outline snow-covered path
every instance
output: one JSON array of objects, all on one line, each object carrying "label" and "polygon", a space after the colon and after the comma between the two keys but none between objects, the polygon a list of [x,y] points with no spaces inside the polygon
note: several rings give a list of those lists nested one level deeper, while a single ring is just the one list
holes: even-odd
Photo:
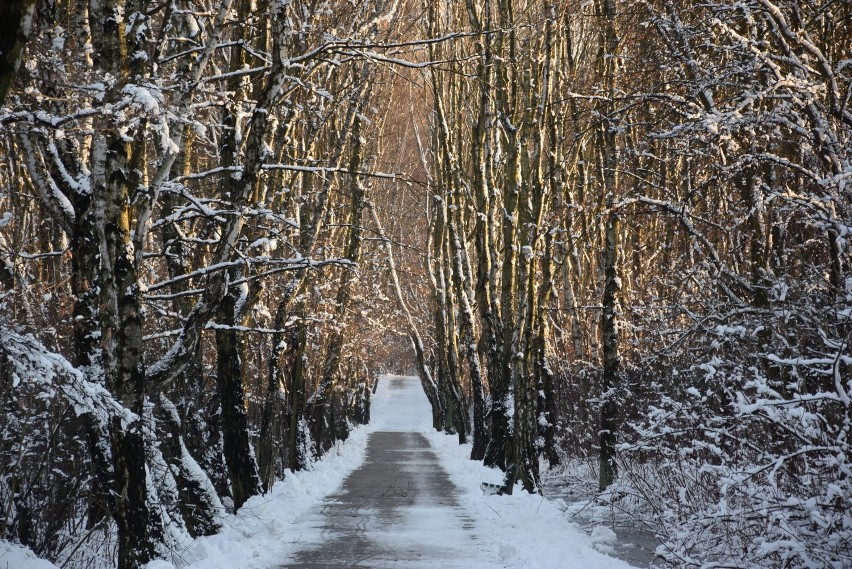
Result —
[{"label": "snow-covered path", "polygon": [[[456,487],[440,464],[427,439],[419,432],[428,427],[429,409],[423,407],[422,393],[415,378],[384,377],[380,394],[373,408],[373,431],[369,436],[364,464],[348,477],[340,490],[324,502],[321,507],[312,509],[299,519],[305,542],[284,566],[288,568],[377,567],[451,567],[466,568],[484,567],[488,556],[472,522],[458,503]],[[427,423],[423,423],[424,410]]]},{"label": "snow-covered path", "polygon": [[[482,495],[480,482],[501,483],[503,473],[469,460],[470,445],[458,445],[457,438],[433,431],[429,405],[416,378],[383,376],[373,400],[371,425],[354,429],[348,440],[333,449],[309,471],[290,473],[267,494],[250,499],[237,514],[225,516],[223,531],[216,535],[172,543],[169,559],[151,562],[146,569],[254,569],[359,567],[428,568],[595,569],[632,567],[595,549],[607,549],[608,529],[594,532],[597,538],[589,537],[567,520],[561,504],[517,490],[512,496]],[[0,569],[56,569],[54,565],[13,544],[0,541]]]},{"label": "snow-covered path", "polygon": [[498,482],[502,474],[466,459],[469,448],[458,447],[455,438],[432,431],[430,409],[416,378],[384,376],[374,401],[365,462],[348,477],[338,492],[294,521],[301,539],[283,566],[290,569],[348,567],[464,568],[469,569],[501,567],[564,568],[630,567],[594,550],[591,540],[566,523],[559,509],[552,504],[521,492],[513,496],[483,496],[478,485],[483,481]]},{"label": "snow-covered path", "polygon": [[412,432],[375,432],[370,436],[365,464],[351,474],[340,489],[318,509],[313,509],[299,520],[305,542],[285,565],[289,569],[312,569],[346,567],[417,568],[439,567],[446,568],[463,568],[486,567],[481,561],[488,557],[477,534],[475,525],[458,505],[455,488],[423,435]]}]

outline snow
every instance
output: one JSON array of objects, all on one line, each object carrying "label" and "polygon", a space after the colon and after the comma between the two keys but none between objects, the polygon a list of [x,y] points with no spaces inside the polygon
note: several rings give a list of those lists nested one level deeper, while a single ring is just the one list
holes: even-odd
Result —
[{"label": "snow", "polygon": [[483,482],[502,485],[503,472],[486,467],[482,463],[469,460],[471,445],[458,445],[456,438],[430,429],[424,432],[440,458],[443,466],[460,489],[460,504],[477,527],[493,544],[494,558],[490,566],[510,568],[571,569],[628,568],[632,566],[626,562],[605,555],[602,551],[611,551],[616,535],[605,527],[595,528],[591,536],[584,534],[577,526],[566,519],[564,502],[526,493],[518,482],[512,495],[484,495],[479,485]]},{"label": "snow", "polygon": [[595,549],[604,553],[609,553],[613,551],[613,544],[615,544],[617,540],[617,535],[613,530],[605,526],[601,525],[596,527],[592,530],[591,537]]},{"label": "snow", "polygon": [[[236,514],[223,517],[224,530],[217,535],[188,540],[177,546],[170,560],[157,560],[147,564],[146,569],[270,569],[280,567],[290,553],[304,547],[307,540],[316,535],[316,530],[305,523],[307,511],[322,506],[324,499],[335,492],[350,473],[364,462],[368,435],[376,431],[419,432],[427,437],[442,465],[458,488],[458,500],[477,537],[477,562],[483,567],[555,569],[595,569],[632,567],[626,562],[609,557],[600,551],[610,551],[616,535],[606,528],[596,529],[590,537],[565,518],[563,502],[525,493],[519,484],[512,495],[484,495],[480,488],[482,482],[501,484],[504,473],[469,459],[470,445],[458,445],[456,437],[432,430],[430,407],[417,378],[406,378],[402,392],[396,390],[392,401],[388,394],[389,376],[382,376],[372,401],[371,424],[353,429],[347,441],[339,444],[306,471],[290,472],[265,495],[253,497]],[[420,516],[413,510],[404,524],[410,530],[393,538],[419,540],[427,534],[431,542],[455,545],[461,540],[457,532],[433,516]],[[24,548],[0,541],[0,568],[6,562],[17,569],[55,569],[54,564],[38,559]]]},{"label": "snow", "polygon": [[157,112],[160,106],[161,96],[150,89],[142,86],[130,84],[124,87],[123,92],[131,97],[134,103],[139,104],[145,111],[152,112]]},{"label": "snow", "polygon": [[97,417],[101,424],[106,424],[113,418],[119,418],[125,426],[135,421],[137,417],[112,396],[102,385],[92,381],[60,354],[50,351],[31,335],[22,336],[8,329],[0,329],[0,342],[4,347],[10,363],[12,386],[16,386],[22,381],[37,383],[47,390],[57,388],[71,404],[78,416],[89,413]]},{"label": "snow", "polygon": [[6,541],[0,540],[0,568],[7,569],[57,569],[57,566],[45,560],[39,558],[28,548],[15,544]]}]

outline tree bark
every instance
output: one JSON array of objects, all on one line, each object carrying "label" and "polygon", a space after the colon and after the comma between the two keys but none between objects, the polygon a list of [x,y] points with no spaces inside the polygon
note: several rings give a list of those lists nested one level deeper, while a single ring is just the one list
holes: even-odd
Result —
[{"label": "tree bark", "polygon": [[618,404],[616,391],[620,385],[620,359],[617,323],[618,311],[618,294],[621,288],[621,281],[618,273],[620,265],[618,235],[619,214],[615,208],[617,187],[617,158],[615,108],[616,55],[618,40],[615,27],[616,7],[615,0],[599,0],[597,10],[603,18],[602,27],[600,61],[602,76],[608,96],[603,103],[600,136],[601,167],[607,211],[604,230],[604,249],[603,253],[604,287],[601,320],[601,332],[603,348],[603,365],[601,383],[601,395],[602,399],[601,416],[599,469],[599,487],[602,491],[612,483],[617,473],[616,467],[615,450],[618,425]]},{"label": "tree bark", "polygon": [[239,509],[247,499],[262,492],[262,488],[248,433],[248,423],[246,415],[240,344],[241,339],[234,327],[237,323],[237,316],[235,312],[237,300],[233,293],[229,292],[222,300],[219,313],[220,322],[225,328],[216,329],[217,377],[217,387],[219,400],[221,407],[221,426],[223,438],[224,452],[234,509]]},{"label": "tree bark", "polygon": [[19,65],[23,56],[25,46],[28,39],[35,13],[36,0],[5,0],[0,6],[0,105],[4,101],[15,79]]}]

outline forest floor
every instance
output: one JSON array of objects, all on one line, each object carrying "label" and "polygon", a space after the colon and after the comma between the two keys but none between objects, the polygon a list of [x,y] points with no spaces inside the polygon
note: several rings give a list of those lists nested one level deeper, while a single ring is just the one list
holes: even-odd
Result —
[{"label": "forest floor", "polygon": [[[518,486],[512,495],[483,495],[480,483],[501,483],[503,473],[469,460],[470,445],[458,445],[458,439],[432,430],[430,408],[417,379],[383,375],[373,400],[370,425],[354,429],[348,440],[340,444],[307,471],[289,474],[265,495],[250,499],[236,515],[225,516],[222,533],[175,544],[169,560],[152,562],[147,569],[282,569],[351,567],[464,568],[612,569],[632,567],[627,562],[602,553],[618,551],[611,531],[578,526],[570,520],[564,501],[525,493]],[[0,569],[51,569],[56,566],[29,556],[27,551],[0,541]]]}]

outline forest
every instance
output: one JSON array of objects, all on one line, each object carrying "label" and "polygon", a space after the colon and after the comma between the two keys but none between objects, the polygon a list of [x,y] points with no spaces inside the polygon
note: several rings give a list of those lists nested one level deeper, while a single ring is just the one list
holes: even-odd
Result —
[{"label": "forest", "polygon": [[0,20],[0,539],[22,544],[64,568],[138,568],[168,553],[184,537],[217,533],[223,517],[292,472],[304,469],[370,416],[370,393],[379,372],[417,374],[431,405],[434,428],[472,443],[471,459],[502,470],[528,493],[540,492],[549,471],[589,465],[602,500],[632,508],[658,536],[660,566],[836,568],[852,565],[852,2],[832,0],[4,0]]}]

